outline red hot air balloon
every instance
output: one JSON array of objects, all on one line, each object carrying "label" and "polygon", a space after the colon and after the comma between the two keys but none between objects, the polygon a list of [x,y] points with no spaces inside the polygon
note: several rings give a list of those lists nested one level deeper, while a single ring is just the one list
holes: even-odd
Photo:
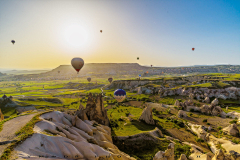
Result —
[{"label": "red hot air balloon", "polygon": [[114,79],[110,77],[109,79],[108,77],[108,81],[111,83],[113,80]]},{"label": "red hot air balloon", "polygon": [[84,62],[82,58],[73,58],[71,61],[71,63],[74,69],[79,73],[79,72],[84,65]]},{"label": "red hot air balloon", "polygon": [[196,50],[194,49],[196,48],[192,48],[192,51]]},{"label": "red hot air balloon", "polygon": [[90,76],[88,79],[87,77],[88,82],[92,81],[91,80]]}]

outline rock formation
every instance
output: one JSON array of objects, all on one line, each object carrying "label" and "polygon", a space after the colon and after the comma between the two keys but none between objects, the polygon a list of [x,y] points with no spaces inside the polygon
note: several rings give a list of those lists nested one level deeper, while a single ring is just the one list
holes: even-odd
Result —
[{"label": "rock formation", "polygon": [[103,99],[101,94],[97,95],[96,99],[94,99],[94,98],[91,93],[90,93],[88,97],[88,99],[86,107],[85,112],[89,120],[95,120],[97,123],[102,124],[108,126],[109,126],[109,120],[107,115],[107,111],[106,111],[103,103]]},{"label": "rock formation", "polygon": [[188,160],[185,154],[181,154],[180,158],[177,160]]},{"label": "rock formation", "polygon": [[84,109],[84,106],[80,103],[79,109],[76,111],[75,116],[79,116],[77,117],[83,120],[88,120],[87,116]]},{"label": "rock formation", "polygon": [[141,115],[139,119],[140,120],[144,121],[145,123],[154,125],[155,123],[154,119],[153,121],[152,112],[152,108],[148,106],[149,107],[147,107],[143,110]]},{"label": "rock formation", "polygon": [[[111,129],[104,125],[99,124],[94,121],[87,120],[83,121],[76,116],[69,115],[65,113],[55,111],[44,114],[39,117],[43,120],[35,124],[34,129],[34,133],[31,137],[26,139],[25,141],[15,148],[18,158],[23,159],[37,159],[40,157],[45,157],[44,159],[48,160],[55,159],[88,159],[90,160],[105,159],[120,160],[118,159],[129,160],[135,160],[135,159],[124,153],[119,150],[112,142],[111,133]],[[55,136],[49,136],[49,134],[57,135]],[[47,131],[48,135],[43,134]]]},{"label": "rock formation", "polygon": [[210,101],[209,97],[207,97],[204,99],[205,103],[210,103]]},{"label": "rock formation", "polygon": [[177,116],[179,118],[186,118],[187,116],[186,112],[182,111],[184,110],[179,110]]},{"label": "rock formation", "polygon": [[215,98],[211,103],[212,106],[217,106],[218,104],[219,103],[217,98]]},{"label": "rock formation", "polygon": [[1,108],[0,110],[0,115],[1,121],[4,120],[4,116],[2,112],[1,113]]},{"label": "rock formation", "polygon": [[174,106],[178,106],[176,107],[180,106],[180,103],[177,99],[174,104]]},{"label": "rock formation", "polygon": [[232,124],[227,127],[223,128],[223,132],[229,135],[236,136],[240,135],[239,134],[238,126],[234,123]]},{"label": "rock formation", "polygon": [[160,151],[158,151],[153,158],[153,160],[174,160],[174,143],[170,143],[168,146],[167,150],[164,151],[166,152]]}]

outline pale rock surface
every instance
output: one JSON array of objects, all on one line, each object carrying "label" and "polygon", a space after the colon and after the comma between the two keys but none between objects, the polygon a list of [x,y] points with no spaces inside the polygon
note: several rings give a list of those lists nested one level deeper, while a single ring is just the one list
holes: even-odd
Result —
[{"label": "pale rock surface", "polygon": [[174,143],[170,143],[168,146],[167,150],[164,151],[166,152],[160,151],[158,151],[153,158],[153,160],[174,160]]},{"label": "pale rock surface", "polygon": [[204,99],[205,103],[210,103],[210,101],[209,97],[207,97]]},{"label": "pale rock surface", "polygon": [[217,98],[215,98],[211,103],[212,106],[217,106],[219,102]]},{"label": "pale rock surface", "polygon": [[[97,160],[101,159],[122,160],[135,160],[135,159],[120,151],[118,149],[112,142],[111,134],[111,130],[109,127],[98,124],[94,121],[89,121],[87,120],[83,121],[77,117],[66,115],[66,113],[55,111],[44,114],[40,116],[41,121],[35,124],[34,129],[34,134],[29,138],[15,148],[15,150],[19,159],[37,159],[41,156],[45,156],[44,160],[61,159],[68,159]],[[73,126],[71,120],[72,122],[75,117],[76,119],[76,126]],[[49,136],[49,133],[56,134],[56,136]],[[48,131],[48,135],[43,134],[46,131]]]},{"label": "pale rock surface", "polygon": [[223,132],[229,135],[236,136],[240,135],[239,134],[238,126],[234,123],[230,125],[224,128],[223,127]]},{"label": "pale rock surface", "polygon": [[225,100],[228,98],[225,96],[226,95],[220,94],[217,98]]},{"label": "pale rock surface", "polygon": [[180,106],[180,103],[177,99],[174,104],[174,106],[178,106],[176,107]]},{"label": "pale rock surface", "polygon": [[147,107],[143,110],[141,115],[139,119],[140,120],[141,120],[147,123],[147,124],[151,124],[154,125],[155,123],[154,119],[153,121],[152,112],[152,108],[149,106]]},{"label": "pale rock surface", "polygon": [[177,160],[188,160],[185,154],[181,154],[180,158]]},{"label": "pale rock surface", "polygon": [[182,111],[184,110],[179,110],[177,116],[179,118],[186,118],[187,116],[186,112]]}]

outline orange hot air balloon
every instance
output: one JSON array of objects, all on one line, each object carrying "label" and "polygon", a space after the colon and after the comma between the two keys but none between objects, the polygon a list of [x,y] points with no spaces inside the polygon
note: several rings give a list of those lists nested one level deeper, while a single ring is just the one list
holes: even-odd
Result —
[{"label": "orange hot air balloon", "polygon": [[146,73],[148,74],[150,72],[147,71]]},{"label": "orange hot air balloon", "polygon": [[196,50],[194,49],[196,48],[192,48],[192,51]]}]

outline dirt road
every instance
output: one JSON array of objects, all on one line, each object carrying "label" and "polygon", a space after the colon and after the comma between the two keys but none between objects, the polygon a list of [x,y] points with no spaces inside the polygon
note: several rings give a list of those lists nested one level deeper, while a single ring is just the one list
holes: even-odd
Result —
[{"label": "dirt road", "polygon": [[11,142],[15,140],[16,137],[15,132],[19,130],[29,122],[37,113],[33,113],[35,114],[26,115],[15,118],[8,121],[3,124],[3,128],[1,132],[0,133],[0,154],[1,156],[4,150]]}]

